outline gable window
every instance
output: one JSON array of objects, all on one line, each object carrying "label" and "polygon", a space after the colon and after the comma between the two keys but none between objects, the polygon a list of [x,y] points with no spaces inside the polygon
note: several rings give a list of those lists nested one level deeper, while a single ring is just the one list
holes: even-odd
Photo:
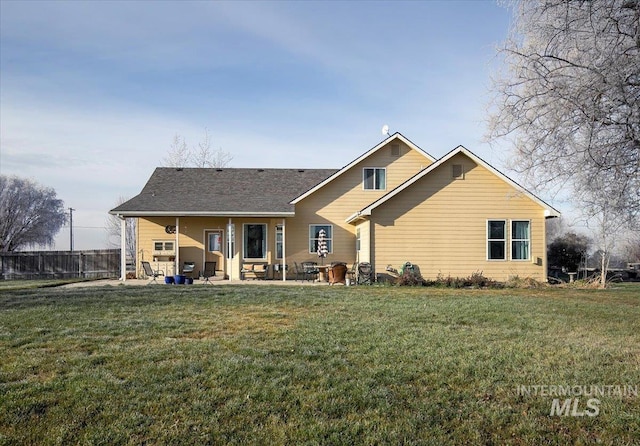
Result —
[{"label": "gable window", "polygon": [[328,253],[332,253],[332,238],[333,234],[332,229],[332,225],[309,225],[309,253],[317,253],[320,230],[324,229],[326,235],[325,239],[327,246]]},{"label": "gable window", "polygon": [[461,164],[453,164],[452,167],[452,177],[455,179],[464,179],[464,172],[463,165]]},{"label": "gable window", "polygon": [[246,259],[266,259],[266,240],[267,228],[266,224],[243,224],[243,257]]},{"label": "gable window", "polygon": [[511,256],[512,260],[530,260],[530,221],[526,220],[513,220],[511,223]]},{"label": "gable window", "polygon": [[363,168],[363,186],[365,190],[386,190],[386,168]]},{"label": "gable window", "polygon": [[506,220],[489,220],[487,223],[487,260],[506,260]]},{"label": "gable window", "polygon": [[281,225],[277,225],[276,228],[276,259],[282,259],[283,257],[283,226]]},{"label": "gable window", "polygon": [[392,145],[391,146],[391,157],[399,157],[400,155],[400,145],[398,144],[394,144]]}]

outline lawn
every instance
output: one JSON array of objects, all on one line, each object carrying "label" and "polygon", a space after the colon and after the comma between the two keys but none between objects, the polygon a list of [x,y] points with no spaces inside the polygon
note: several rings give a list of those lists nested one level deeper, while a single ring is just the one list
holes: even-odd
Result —
[{"label": "lawn", "polygon": [[[625,285],[605,290],[560,289],[512,290],[457,290],[432,288],[249,286],[162,286],[20,289],[0,288],[0,444],[536,444],[638,444],[640,437],[640,396],[632,394],[640,387],[640,286]],[[608,390],[589,406],[590,395],[553,396],[550,386]],[[550,415],[554,398],[575,398],[579,399],[574,415]],[[610,389],[627,389],[622,396]]]}]

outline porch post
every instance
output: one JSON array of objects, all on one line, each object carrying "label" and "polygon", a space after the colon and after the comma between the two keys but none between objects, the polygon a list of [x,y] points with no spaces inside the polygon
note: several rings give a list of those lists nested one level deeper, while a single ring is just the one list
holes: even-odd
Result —
[{"label": "porch post", "polygon": [[180,233],[179,222],[180,218],[176,216],[176,220],[175,243],[176,252],[175,259],[175,269],[174,274],[178,275],[180,272],[179,267],[180,263],[179,254],[179,231]]},{"label": "porch post", "polygon": [[121,275],[120,280],[124,282],[126,279],[126,218],[121,216],[117,216],[120,218],[121,242],[120,240],[121,246]]},{"label": "porch post", "polygon": [[235,232],[232,233],[232,218],[229,218],[227,228],[227,256],[226,260],[229,273],[229,282],[233,281],[233,263],[234,251],[233,253]]},{"label": "porch post", "polygon": [[286,237],[285,220],[283,217],[282,222],[282,265],[281,269],[282,273],[282,278],[283,282],[286,282],[286,278],[287,272],[285,267],[286,263]]}]

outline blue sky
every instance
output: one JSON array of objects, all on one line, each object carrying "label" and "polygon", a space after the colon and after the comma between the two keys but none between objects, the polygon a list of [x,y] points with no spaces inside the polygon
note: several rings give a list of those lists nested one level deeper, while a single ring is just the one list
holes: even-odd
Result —
[{"label": "blue sky", "polygon": [[[184,136],[188,145],[197,145],[207,127],[214,146],[232,154],[231,167],[341,167],[383,140],[380,129],[386,123],[392,132],[399,131],[437,159],[460,143],[500,169],[509,153],[483,143],[491,74],[498,68],[495,49],[508,32],[509,12],[492,1],[333,1],[245,2],[23,1],[1,0],[0,9],[0,173],[30,178],[55,190],[67,207],[74,207],[75,249],[89,249],[105,247],[105,219],[120,197],[134,197],[167,153],[175,133]],[[69,239],[66,227],[58,237],[57,248],[68,249]]]}]

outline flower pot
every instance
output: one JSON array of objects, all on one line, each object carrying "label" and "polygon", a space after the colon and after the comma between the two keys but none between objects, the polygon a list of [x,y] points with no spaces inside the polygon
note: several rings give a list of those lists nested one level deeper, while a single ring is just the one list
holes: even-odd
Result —
[{"label": "flower pot", "polygon": [[174,282],[174,277],[172,276],[167,276],[164,278],[165,284],[173,284]]},{"label": "flower pot", "polygon": [[194,279],[190,277],[186,277],[185,280],[185,284],[190,285],[192,285],[194,283]]},{"label": "flower pot", "polygon": [[180,285],[185,283],[186,276],[182,275],[176,275],[174,276],[175,284],[176,284]]}]

